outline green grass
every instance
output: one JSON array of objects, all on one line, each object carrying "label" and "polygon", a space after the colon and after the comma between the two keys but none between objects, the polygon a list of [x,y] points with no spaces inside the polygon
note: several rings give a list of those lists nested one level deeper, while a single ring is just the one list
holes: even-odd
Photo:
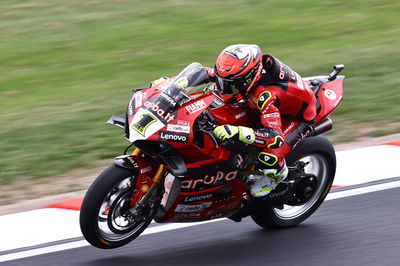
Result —
[{"label": "green grass", "polygon": [[[400,46],[400,23],[398,17],[400,2],[389,0],[318,1],[314,0],[201,1],[193,0],[143,1],[113,0],[66,0],[62,1],[38,0],[1,0],[0,7],[0,183],[6,183],[21,178],[34,178],[61,173],[73,168],[92,165],[93,161],[118,155],[127,143],[119,137],[122,132],[103,124],[111,114],[123,114],[132,88],[146,86],[150,81],[162,75],[173,75],[188,63],[195,61],[212,66],[217,54],[226,46],[235,43],[258,43],[263,51],[271,53],[292,67],[303,76],[330,73],[332,64],[345,63],[345,101],[333,116],[341,139],[350,139],[361,134],[351,128],[358,123],[381,127],[379,121],[400,122],[400,87],[398,50]],[[395,127],[373,132],[391,132],[399,127]]]}]

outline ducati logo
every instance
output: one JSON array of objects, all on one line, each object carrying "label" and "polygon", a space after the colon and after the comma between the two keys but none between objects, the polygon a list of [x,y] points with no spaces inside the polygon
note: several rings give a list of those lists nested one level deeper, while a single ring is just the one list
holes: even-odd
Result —
[{"label": "ducati logo", "polygon": [[324,94],[327,98],[331,100],[335,100],[337,98],[336,94],[333,90],[327,89],[325,91],[324,89]]}]

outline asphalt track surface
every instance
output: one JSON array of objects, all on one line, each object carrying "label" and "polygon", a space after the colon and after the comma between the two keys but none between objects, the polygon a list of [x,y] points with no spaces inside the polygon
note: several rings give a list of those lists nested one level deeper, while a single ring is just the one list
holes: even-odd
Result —
[{"label": "asphalt track surface", "polygon": [[[9,266],[18,265],[83,265],[88,266],[129,265],[278,265],[322,265],[326,266],[335,265],[396,265],[400,265],[400,187],[397,187],[359,195],[347,196],[326,201],[310,218],[298,226],[290,229],[267,231],[256,225],[249,217],[238,223],[225,219],[211,223],[153,234],[141,236],[126,246],[111,250],[102,250],[89,246],[4,262],[0,264]],[[349,191],[358,187],[368,187],[372,184],[364,184],[354,187],[349,187],[335,191]],[[382,182],[375,182],[371,185],[393,182],[399,182],[400,177]],[[75,241],[80,239],[68,240]]]}]

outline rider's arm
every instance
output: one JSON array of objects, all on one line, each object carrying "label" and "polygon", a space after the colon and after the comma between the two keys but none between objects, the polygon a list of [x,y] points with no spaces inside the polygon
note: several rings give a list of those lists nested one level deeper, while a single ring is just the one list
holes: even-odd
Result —
[{"label": "rider's arm", "polygon": [[281,119],[279,110],[276,106],[276,97],[271,89],[271,92],[263,88],[255,90],[248,100],[248,104],[260,114],[261,128],[252,128],[240,126],[227,125],[217,126],[213,133],[222,141],[235,138],[247,144],[249,144],[263,148],[280,148],[284,143],[283,134],[281,128]]},{"label": "rider's arm", "polygon": [[280,111],[277,106],[278,101],[276,96],[272,87],[258,87],[253,93],[249,100],[249,103],[252,108],[257,110],[260,115],[260,119],[262,128],[253,128],[255,139],[255,141],[251,144],[262,148],[277,148],[283,145],[284,141],[284,136],[282,132],[281,117]]},{"label": "rider's arm", "polygon": [[188,86],[196,86],[208,83],[213,82],[215,81],[215,77],[213,69],[208,67],[203,67],[205,68],[200,68],[195,71],[192,72],[188,77]]}]

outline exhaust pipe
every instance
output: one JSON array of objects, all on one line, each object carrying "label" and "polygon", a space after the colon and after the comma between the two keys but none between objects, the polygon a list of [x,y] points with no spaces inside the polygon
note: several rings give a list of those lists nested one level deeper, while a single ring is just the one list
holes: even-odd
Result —
[{"label": "exhaust pipe", "polygon": [[332,129],[333,125],[333,123],[331,119],[327,117],[321,121],[315,126],[314,131],[309,135],[314,136],[316,136],[323,133],[328,131]]}]

